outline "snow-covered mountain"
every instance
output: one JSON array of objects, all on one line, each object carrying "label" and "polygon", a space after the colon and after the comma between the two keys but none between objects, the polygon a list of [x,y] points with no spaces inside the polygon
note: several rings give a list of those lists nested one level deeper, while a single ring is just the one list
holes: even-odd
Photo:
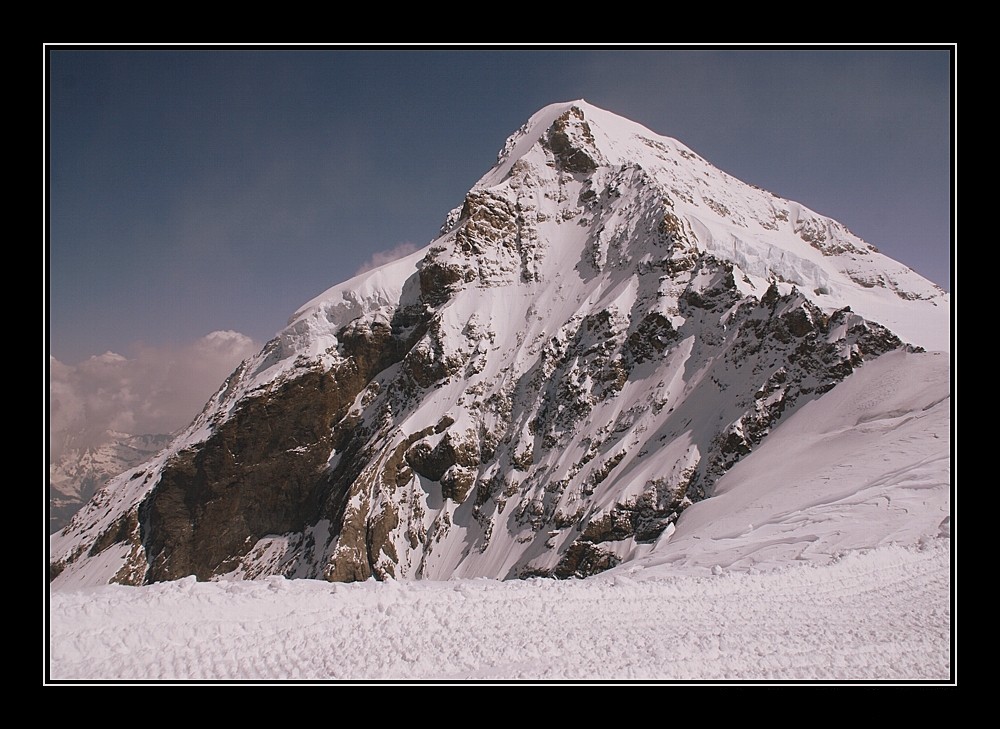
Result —
[{"label": "snow-covered mountain", "polygon": [[49,462],[49,529],[54,532],[64,527],[75,512],[92,497],[96,490],[111,478],[134,466],[141,464],[168,445],[173,436],[166,434],[131,435],[107,430],[103,444],[83,448],[71,446],[61,448],[58,457]]},{"label": "snow-covered mountain", "polygon": [[493,167],[447,217],[439,237],[420,251],[331,288],[299,309],[282,332],[232,374],[187,431],[158,456],[110,481],[50,543],[55,584],[143,583],[185,577],[239,579],[278,574],[329,579],[563,576],[588,575],[667,551],[679,513],[713,493],[719,479],[760,445],[780,421],[828,392],[865,362],[890,352],[948,349],[950,337],[950,296],[827,217],[734,179],[678,142],[581,101],[546,106],[508,139]]}]

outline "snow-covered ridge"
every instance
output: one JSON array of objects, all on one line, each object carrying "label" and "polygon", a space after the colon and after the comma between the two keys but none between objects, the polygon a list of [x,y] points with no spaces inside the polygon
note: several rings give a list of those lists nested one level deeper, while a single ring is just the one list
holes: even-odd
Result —
[{"label": "snow-covered ridge", "polygon": [[[736,264],[761,293],[772,279],[814,293],[818,305],[831,311],[848,305],[864,317],[884,324],[908,341],[929,350],[950,350],[949,312],[950,296],[911,270],[881,254],[838,223],[803,206],[744,183],[712,166],[682,143],[581,100],[549,105],[535,114],[506,143],[495,166],[475,184],[473,191],[491,189],[504,196],[517,170],[536,170],[549,164],[543,138],[561,116],[577,115],[590,136],[573,142],[594,151],[603,166],[595,176],[609,178],[616,169],[639,168],[656,186],[646,194],[667,198],[672,211],[690,227],[694,246]],[[267,378],[272,378],[298,356],[319,360],[337,345],[336,332],[354,319],[393,309],[402,299],[402,287],[437,241],[432,241],[428,247],[332,287],[302,306],[278,335],[281,348],[267,359]],[[286,363],[274,370],[276,359]],[[927,304],[913,306],[914,299]],[[936,321],[928,327],[927,316]]]},{"label": "snow-covered ridge", "polygon": [[[561,118],[569,117],[577,124],[565,126],[568,143],[592,152],[598,167],[592,174],[594,190],[601,182],[616,189],[621,169],[642,169],[641,184],[652,183],[642,194],[666,200],[673,214],[689,228],[694,247],[735,263],[760,293],[772,280],[796,286],[814,295],[816,304],[829,311],[849,306],[864,317],[886,325],[906,341],[929,350],[950,350],[950,295],[905,266],[885,256],[836,221],[735,178],[714,167],[682,143],[581,100],[549,105],[535,114],[509,138],[498,156],[498,163],[477,182],[472,191],[489,190],[496,195],[511,198],[511,184],[566,187],[568,181],[545,180],[542,172],[552,161],[546,138]],[[336,343],[334,331],[352,319],[398,303],[401,283],[437,240],[416,253],[327,290],[300,309],[280,336],[284,355],[317,356]]]},{"label": "snow-covered ridge", "polygon": [[396,307],[402,299],[403,286],[418,261],[427,254],[425,249],[354,277],[327,290],[302,306],[290,318],[287,327],[279,333],[282,356],[301,355],[308,357],[318,357],[337,344],[336,333],[351,321]]}]

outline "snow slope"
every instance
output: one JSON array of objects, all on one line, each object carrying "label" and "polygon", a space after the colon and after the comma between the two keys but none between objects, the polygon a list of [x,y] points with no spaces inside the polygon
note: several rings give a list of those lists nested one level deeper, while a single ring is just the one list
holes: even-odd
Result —
[{"label": "snow slope", "polygon": [[951,535],[951,406],[949,358],[939,353],[915,354],[895,351],[866,364],[826,395],[803,406],[769,435],[759,448],[724,475],[717,484],[714,497],[695,504],[681,515],[675,530],[636,563],[645,567],[659,566],[697,573],[715,568],[775,568],[797,561],[827,563],[843,553],[897,543],[914,546]]}]

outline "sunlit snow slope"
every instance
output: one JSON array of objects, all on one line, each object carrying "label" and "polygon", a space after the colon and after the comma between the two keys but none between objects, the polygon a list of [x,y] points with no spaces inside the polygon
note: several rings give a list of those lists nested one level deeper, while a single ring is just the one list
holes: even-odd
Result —
[{"label": "sunlit snow slope", "polygon": [[891,352],[861,368],[826,395],[803,406],[778,428],[754,452],[719,480],[713,497],[690,507],[677,522],[676,531],[664,538],[644,557],[629,564],[698,574],[719,567],[726,569],[768,569],[799,561],[826,563],[848,552],[891,544],[924,545],[951,538],[951,451],[949,362],[941,353],[908,354]]}]

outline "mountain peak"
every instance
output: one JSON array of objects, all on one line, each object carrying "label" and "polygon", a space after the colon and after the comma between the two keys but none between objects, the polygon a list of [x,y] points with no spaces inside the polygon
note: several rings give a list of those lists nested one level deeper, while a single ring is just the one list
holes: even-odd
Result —
[{"label": "mountain peak", "polygon": [[603,192],[620,193],[625,179],[644,197],[658,196],[665,207],[662,218],[666,227],[687,227],[690,245],[738,264],[755,284],[777,279],[824,298],[820,303],[829,310],[853,304],[862,314],[892,326],[908,340],[930,349],[949,349],[948,327],[928,330],[906,312],[905,301],[924,300],[942,312],[950,308],[950,298],[942,289],[903,265],[884,256],[837,221],[757,187],[745,183],[720,170],[678,140],[658,134],[632,121],[580,99],[546,106],[534,114],[503,146],[496,166],[481,178],[473,189],[503,194],[506,188],[537,185],[542,179],[560,188],[563,197],[573,185],[581,185],[581,193],[597,201]]},{"label": "mountain peak", "polygon": [[948,298],[927,281],[879,253],[839,223],[727,175],[678,142],[579,99],[542,108],[506,141],[496,164],[450,213],[440,235],[422,250],[333,287],[298,310],[283,331],[230,376],[189,429],[153,461],[111,482],[53,541],[53,574],[136,583],[196,575],[201,579],[279,574],[340,580],[395,577],[587,575],[632,558],[669,534],[682,510],[711,494],[715,483],[801,404],[821,396],[866,361],[908,345],[942,349],[948,342]]},{"label": "mountain peak", "polygon": [[[617,141],[633,136],[657,137],[654,133],[636,123],[593,105],[583,99],[573,101],[556,103],[545,106],[530,117],[527,122],[506,140],[497,157],[497,166],[481,179],[477,186],[490,186],[502,180],[509,172],[513,165],[539,143],[546,144],[557,154],[568,152],[562,156],[571,172],[578,167],[584,172],[596,166],[596,160],[586,161],[584,156],[573,157],[573,152],[590,147],[592,151],[585,156],[591,157],[594,150],[598,150],[598,156],[605,157],[618,146]],[[596,138],[594,127],[600,128]],[[611,160],[619,156],[611,154]]]}]

